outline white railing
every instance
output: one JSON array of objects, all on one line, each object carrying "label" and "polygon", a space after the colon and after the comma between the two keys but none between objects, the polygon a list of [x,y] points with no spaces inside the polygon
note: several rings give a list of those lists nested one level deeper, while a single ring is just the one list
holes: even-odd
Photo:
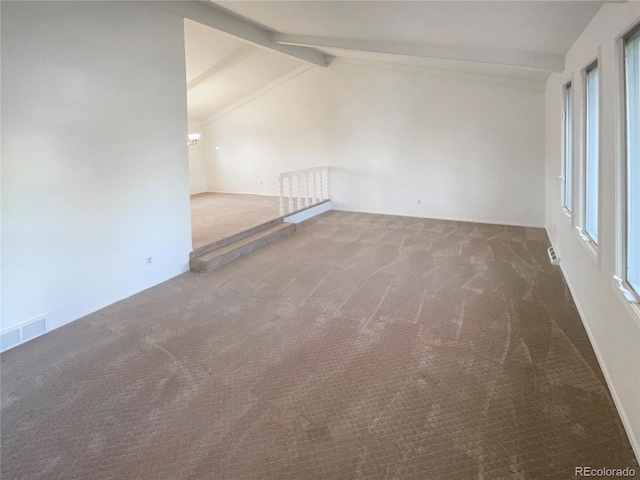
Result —
[{"label": "white railing", "polygon": [[[279,176],[279,205],[280,217],[288,213],[290,214],[322,202],[329,199],[330,185],[329,166],[317,167],[282,173]],[[288,209],[284,207],[288,205]]]}]

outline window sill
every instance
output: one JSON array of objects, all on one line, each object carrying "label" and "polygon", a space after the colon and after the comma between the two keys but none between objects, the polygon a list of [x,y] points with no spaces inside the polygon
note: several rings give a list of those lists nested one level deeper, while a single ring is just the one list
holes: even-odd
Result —
[{"label": "window sill", "polygon": [[581,228],[577,226],[576,228],[579,237],[589,256],[593,261],[598,268],[602,267],[600,264],[599,249],[598,245],[591,240],[591,238],[586,235]]},{"label": "window sill", "polygon": [[612,287],[615,292],[617,296],[623,304],[625,308],[629,313],[633,320],[636,326],[640,329],[640,304],[630,302],[625,296],[618,286],[618,282],[614,279],[612,281]]}]

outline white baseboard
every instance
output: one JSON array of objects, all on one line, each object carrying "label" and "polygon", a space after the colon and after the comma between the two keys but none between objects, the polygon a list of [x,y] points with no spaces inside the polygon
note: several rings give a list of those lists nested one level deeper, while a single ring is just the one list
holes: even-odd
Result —
[{"label": "white baseboard", "polygon": [[[586,317],[582,308],[576,295],[570,279],[567,275],[563,265],[561,262],[559,266],[567,284],[583,325],[587,334],[597,360],[606,382],[608,388],[610,392],[628,438],[638,462],[640,463],[640,440],[636,438],[630,422],[626,414],[615,388],[605,363],[600,352],[594,335],[585,319]],[[545,228],[549,237],[551,233]]]},{"label": "white baseboard", "polygon": [[366,210],[358,210],[338,208],[337,209],[334,204],[333,210],[338,211],[373,214],[382,215],[401,216],[415,218],[419,218],[449,221],[454,221],[472,223],[476,223],[494,225],[514,226],[518,227],[537,228],[545,228],[545,224],[533,224],[516,222],[498,221],[452,217],[420,216],[412,213],[392,212],[386,212]]},{"label": "white baseboard", "polygon": [[263,196],[274,197],[279,197],[279,195],[275,194],[260,193],[250,192],[225,191],[214,190],[207,190],[199,193],[213,193],[226,194],[247,195]]}]

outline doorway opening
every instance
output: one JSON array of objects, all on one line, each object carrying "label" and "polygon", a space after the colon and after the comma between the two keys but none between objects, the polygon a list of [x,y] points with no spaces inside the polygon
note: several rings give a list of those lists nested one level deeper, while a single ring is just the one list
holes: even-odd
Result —
[{"label": "doorway opening", "polygon": [[[266,164],[259,168],[255,166],[261,159],[260,139],[254,136],[251,126],[252,119],[247,109],[237,110],[281,83],[304,65],[302,61],[274,51],[256,46],[197,22],[184,19],[187,98],[189,123],[188,130],[189,179],[190,183],[193,258],[208,253],[221,245],[227,245],[235,238],[246,238],[248,234],[266,231],[282,220],[279,210],[278,179]],[[233,139],[240,137],[242,141],[226,142],[228,135],[220,120],[224,115],[234,115]]]}]

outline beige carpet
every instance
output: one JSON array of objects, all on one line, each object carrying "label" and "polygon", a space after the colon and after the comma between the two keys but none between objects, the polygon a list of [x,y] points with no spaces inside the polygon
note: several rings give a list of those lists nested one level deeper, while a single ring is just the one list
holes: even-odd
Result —
[{"label": "beige carpet", "polygon": [[191,195],[191,203],[192,242],[194,250],[262,224],[279,217],[279,196],[268,196],[241,194],[207,193]]},{"label": "beige carpet", "polygon": [[299,233],[207,274],[188,273],[84,318],[2,355],[2,479],[393,479],[570,479],[576,466],[638,468],[587,337],[558,267],[550,266],[546,253],[547,239],[543,230],[373,215],[330,212],[305,223]]}]

